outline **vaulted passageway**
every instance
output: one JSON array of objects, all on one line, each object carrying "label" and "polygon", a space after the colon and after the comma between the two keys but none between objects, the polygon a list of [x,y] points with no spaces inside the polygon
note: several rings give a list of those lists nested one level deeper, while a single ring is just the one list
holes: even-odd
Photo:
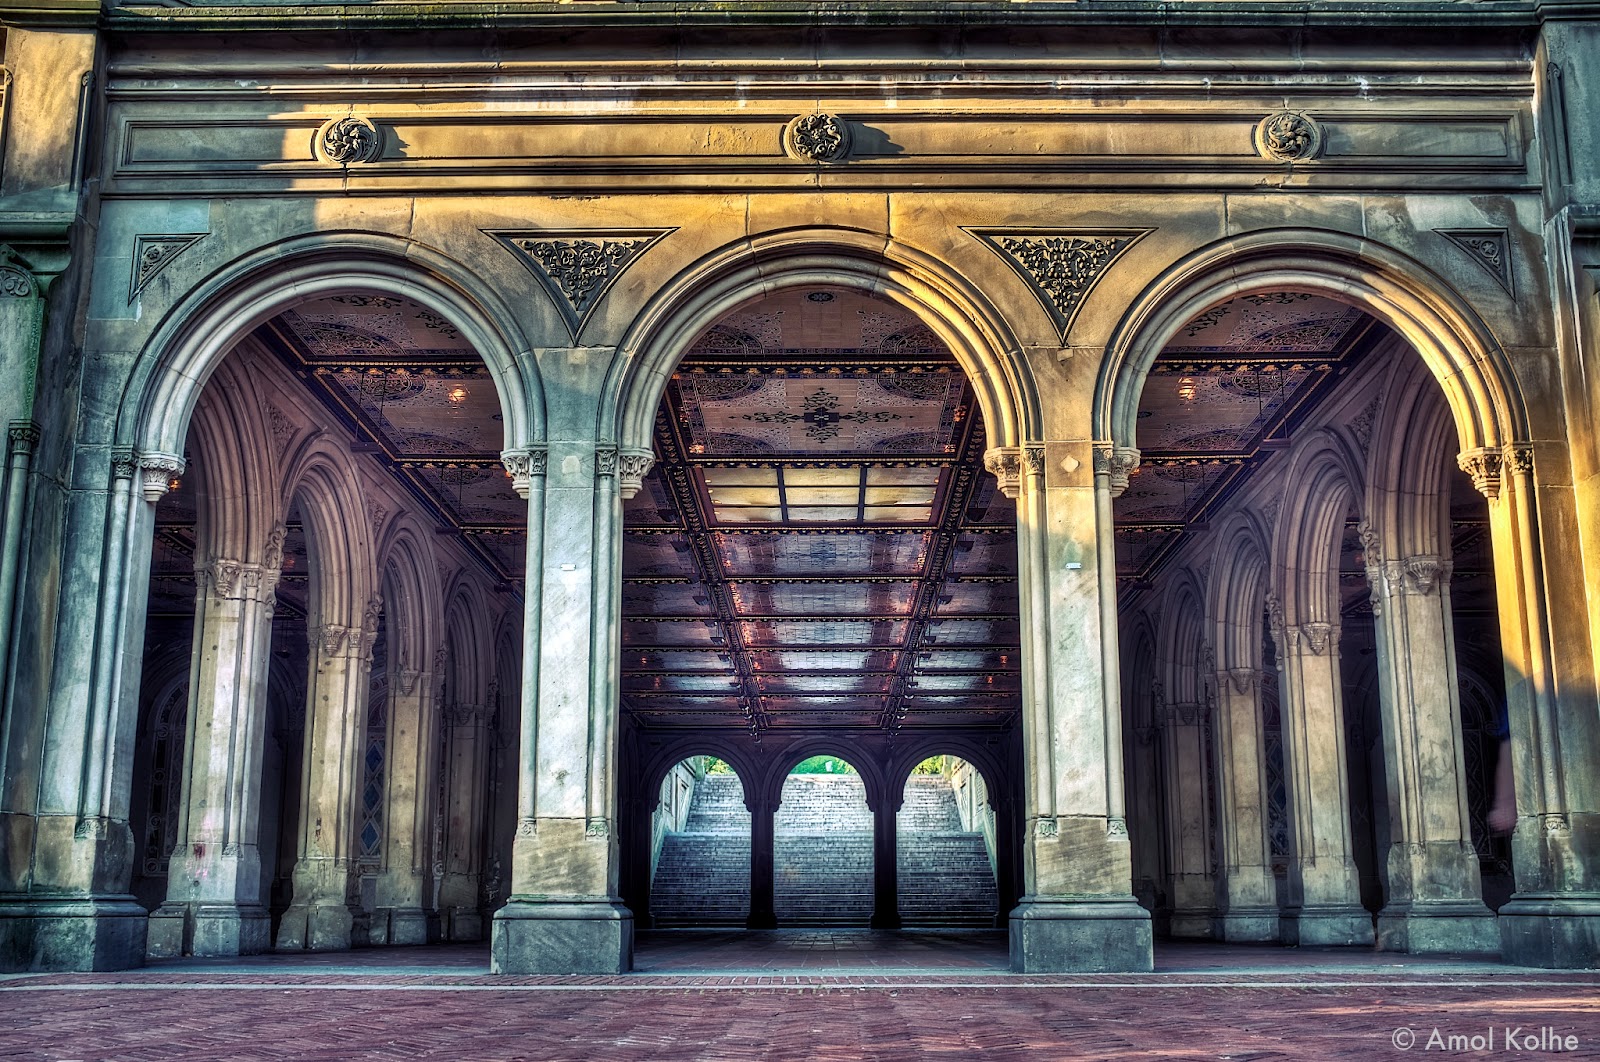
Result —
[{"label": "vaulted passageway", "polygon": [[[705,327],[671,377],[655,426],[656,463],[624,510],[621,697],[624,722],[624,804],[636,825],[625,827],[624,892],[635,914],[681,925],[681,904],[651,887],[643,822],[662,813],[651,767],[679,748],[707,749],[737,767],[751,824],[749,925],[900,925],[897,826],[909,774],[929,742],[982,750],[1004,789],[978,800],[1008,883],[1014,881],[1021,648],[1017,601],[1016,508],[982,464],[988,437],[970,384],[941,340],[907,308],[846,288],[821,284],[790,289],[741,305]],[[695,792],[722,794],[728,783],[708,773]]]}]

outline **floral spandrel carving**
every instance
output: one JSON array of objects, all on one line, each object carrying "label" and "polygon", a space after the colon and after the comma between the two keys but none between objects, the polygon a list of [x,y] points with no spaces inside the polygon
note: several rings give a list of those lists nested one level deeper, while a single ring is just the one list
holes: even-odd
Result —
[{"label": "floral spandrel carving", "polygon": [[1506,229],[1438,229],[1437,233],[1463,251],[1481,268],[1491,276],[1509,295],[1514,295],[1514,283],[1510,265],[1509,234]]},{"label": "floral spandrel carving", "polygon": [[1289,111],[1279,111],[1264,118],[1255,130],[1255,146],[1262,157],[1281,162],[1303,161],[1315,158],[1321,151],[1323,139],[1320,126],[1305,114]]},{"label": "floral spandrel carving", "polygon": [[367,118],[355,116],[348,116],[328,121],[319,129],[315,141],[319,154],[329,162],[343,166],[373,161],[378,156],[381,145],[381,139],[377,127]]},{"label": "floral spandrel carving", "polygon": [[1063,345],[1074,320],[1086,297],[1111,264],[1141,238],[1153,230],[1089,231],[1067,230],[1003,230],[968,228],[969,232],[994,250],[1029,286],[1054,323]]},{"label": "floral spandrel carving", "polygon": [[590,315],[613,283],[655,242],[676,229],[576,232],[519,232],[491,231],[487,233],[512,250],[550,296],[575,340]]},{"label": "floral spandrel carving", "polygon": [[143,234],[135,236],[128,303],[132,303],[151,280],[187,249],[206,237],[207,233],[190,234]]},{"label": "floral spandrel carving", "polygon": [[835,163],[843,161],[849,156],[851,145],[851,132],[848,123],[834,114],[814,113],[795,118],[785,127],[783,140],[786,151],[793,157],[817,163]]}]

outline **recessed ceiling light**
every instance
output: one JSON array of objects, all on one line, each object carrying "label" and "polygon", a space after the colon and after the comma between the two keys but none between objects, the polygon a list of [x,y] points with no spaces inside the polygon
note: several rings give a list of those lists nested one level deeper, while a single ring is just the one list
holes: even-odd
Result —
[{"label": "recessed ceiling light", "polygon": [[825,303],[834,301],[835,297],[833,293],[826,291],[812,291],[806,296],[809,301],[820,303]]}]

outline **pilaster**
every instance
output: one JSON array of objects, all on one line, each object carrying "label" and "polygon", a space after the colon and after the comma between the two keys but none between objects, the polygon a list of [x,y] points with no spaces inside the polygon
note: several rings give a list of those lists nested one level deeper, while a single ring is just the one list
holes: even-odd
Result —
[{"label": "pilaster", "polygon": [[308,698],[303,798],[292,904],[280,922],[276,946],[278,950],[339,950],[351,947],[358,924],[352,893],[356,860],[356,821],[366,703],[370,685],[368,666],[379,611],[377,599],[372,599],[361,626],[327,622],[312,631],[313,668]]},{"label": "pilaster", "polygon": [[1218,700],[1216,735],[1218,802],[1218,834],[1221,851],[1219,890],[1219,935],[1226,941],[1267,941],[1279,938],[1279,914],[1269,838],[1265,754],[1260,698],[1261,672],[1253,668],[1243,667],[1216,671],[1215,677]]},{"label": "pilaster", "polygon": [[1289,898],[1282,915],[1281,930],[1284,943],[1310,945],[1371,945],[1375,939],[1371,916],[1361,904],[1358,873],[1354,860],[1349,809],[1349,787],[1338,646],[1339,628],[1329,622],[1308,621],[1286,626],[1276,600],[1269,597],[1272,632],[1278,643],[1284,706],[1285,763],[1290,782],[1290,825],[1294,855],[1289,868]]},{"label": "pilaster", "polygon": [[1018,503],[1019,602],[1023,639],[1023,893],[1010,919],[1012,968],[1018,972],[1150,970],[1153,962],[1150,918],[1131,896],[1131,859],[1122,794],[1121,714],[1117,688],[1115,572],[1111,502],[1114,481],[1124,487],[1137,455],[1107,447],[1093,450],[1093,469],[1085,467],[1086,447],[1033,445],[986,454],[986,463]]},{"label": "pilaster", "polygon": [[620,560],[620,474],[626,474],[615,446],[554,442],[528,470],[529,526],[529,604],[522,714],[523,765],[509,902],[493,917],[492,969],[509,973],[619,973],[632,967],[633,921],[618,894],[620,855],[615,829],[616,679],[619,635],[614,580]]},{"label": "pilaster", "polygon": [[270,947],[270,918],[260,896],[261,866],[258,840],[268,664],[275,588],[280,573],[284,527],[273,527],[262,555],[249,561],[218,557],[196,567],[195,663],[189,696],[188,727],[179,819],[169,872],[167,899],[150,918],[147,945],[149,957],[253,954]]}]

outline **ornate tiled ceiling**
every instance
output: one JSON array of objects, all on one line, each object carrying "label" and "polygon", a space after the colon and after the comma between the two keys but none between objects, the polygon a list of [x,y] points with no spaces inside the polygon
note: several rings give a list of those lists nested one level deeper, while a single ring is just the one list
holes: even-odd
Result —
[{"label": "ornate tiled ceiling", "polygon": [[[1118,573],[1125,595],[1145,588],[1231,494],[1286,447],[1293,430],[1385,333],[1384,327],[1358,309],[1320,296],[1294,292],[1266,292],[1244,295],[1199,314],[1176,334],[1154,364],[1141,397],[1138,441],[1142,463],[1115,504]],[[1492,578],[1485,594],[1473,591],[1489,570],[1482,553],[1484,515],[1480,497],[1463,474],[1452,472],[1454,546],[1461,585],[1457,612],[1491,610]],[[1351,522],[1341,565],[1346,612],[1367,608],[1366,576]],[[1370,409],[1353,425],[1358,434],[1372,430]]]},{"label": "ornate tiled ceiling", "polygon": [[760,731],[823,725],[837,727],[1006,726],[1015,715],[1019,689],[1014,508],[981,467],[984,433],[965,377],[930,331],[905,310],[849,292],[824,288],[779,294],[724,317],[705,331],[673,377],[657,423],[658,463],[625,511],[623,630],[625,707],[643,727],[718,726]]},{"label": "ornate tiled ceiling", "polygon": [[484,362],[452,324],[416,303],[393,296],[349,294],[305,302],[263,326],[260,336],[370,451],[397,476],[437,524],[455,531],[497,578],[509,586],[520,586],[525,565],[526,503],[515,493],[500,461],[503,433],[498,397]]}]

